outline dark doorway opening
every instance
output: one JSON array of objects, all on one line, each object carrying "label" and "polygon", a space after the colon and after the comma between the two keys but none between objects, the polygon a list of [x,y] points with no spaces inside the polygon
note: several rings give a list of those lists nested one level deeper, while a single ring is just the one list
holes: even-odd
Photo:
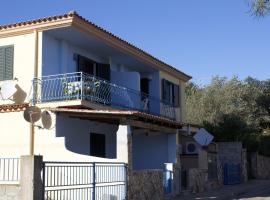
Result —
[{"label": "dark doorway opening", "polygon": [[106,139],[104,134],[90,133],[90,155],[93,156],[101,157],[105,158],[106,156]]}]

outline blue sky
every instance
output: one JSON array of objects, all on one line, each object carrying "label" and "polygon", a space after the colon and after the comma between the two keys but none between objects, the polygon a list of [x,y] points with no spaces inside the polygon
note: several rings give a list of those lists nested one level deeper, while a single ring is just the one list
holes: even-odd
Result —
[{"label": "blue sky", "polygon": [[4,24],[51,15],[61,14],[71,10],[76,10],[79,14],[148,52],[162,60],[193,76],[195,82],[202,84],[208,83],[212,76],[217,75],[231,77],[235,75],[242,79],[248,76],[251,76],[262,80],[270,78],[270,16],[259,19],[250,16],[247,0],[171,0],[169,1],[159,0],[63,0],[10,0],[2,2],[0,16],[0,24]]}]

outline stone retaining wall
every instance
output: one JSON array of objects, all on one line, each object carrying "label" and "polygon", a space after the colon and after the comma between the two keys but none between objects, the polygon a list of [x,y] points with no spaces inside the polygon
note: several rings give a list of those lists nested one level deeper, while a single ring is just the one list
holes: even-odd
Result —
[{"label": "stone retaining wall", "polygon": [[246,149],[242,149],[242,154],[241,169],[241,174],[242,182],[247,182],[248,180],[248,168],[247,157],[247,153]]},{"label": "stone retaining wall", "polygon": [[0,184],[0,200],[20,200],[20,186],[18,185],[14,185],[4,184],[6,185]]},{"label": "stone retaining wall", "polygon": [[161,200],[164,198],[163,185],[163,174],[162,170],[144,170],[140,171],[130,171],[129,174],[129,188],[128,193],[129,199],[136,200]]},{"label": "stone retaining wall", "polygon": [[217,157],[217,169],[216,173],[217,173],[216,179],[209,179],[209,177],[208,177],[205,188],[207,189],[205,190],[209,190],[218,188],[222,186],[223,184],[223,169],[222,165],[218,156]]},{"label": "stone retaining wall", "polygon": [[219,142],[218,145],[218,152],[220,161],[222,166],[224,166],[225,163],[232,164],[240,164],[241,170],[241,182],[245,182],[248,180],[247,165],[247,154],[246,149],[243,149],[242,144],[241,142]]},{"label": "stone retaining wall", "polygon": [[223,166],[225,163],[236,164],[240,164],[242,160],[242,143],[240,142],[219,142],[218,145],[218,152],[220,161],[222,164]]},{"label": "stone retaining wall", "polygon": [[253,177],[257,179],[270,179],[270,157],[266,157],[258,154],[259,153],[253,153],[251,156],[251,172]]},{"label": "stone retaining wall", "polygon": [[203,169],[193,168],[188,170],[188,188],[192,193],[196,193],[204,191],[207,188],[205,188],[207,180],[207,176],[208,176],[207,170]]}]

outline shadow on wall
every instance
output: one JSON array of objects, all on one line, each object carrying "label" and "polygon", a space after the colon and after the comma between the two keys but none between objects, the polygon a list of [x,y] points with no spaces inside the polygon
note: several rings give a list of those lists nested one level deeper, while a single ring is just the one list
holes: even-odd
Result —
[{"label": "shadow on wall", "polygon": [[19,104],[24,102],[27,96],[27,93],[21,89],[21,87],[17,84],[16,83],[15,87],[17,90],[13,96],[13,100],[15,104]]},{"label": "shadow on wall", "polygon": [[90,134],[92,133],[105,134],[105,158],[114,159],[116,158],[116,147],[117,143],[116,141],[117,137],[116,133],[118,129],[118,125],[107,124],[94,121],[87,120],[83,120],[76,118],[71,118],[66,115],[56,115],[56,137],[65,137],[65,145],[66,149],[72,152],[84,155],[90,155]]},{"label": "shadow on wall", "polygon": [[168,135],[159,133],[160,134],[150,134],[142,132],[133,135],[133,142],[132,146],[133,158],[133,169],[135,170],[156,169],[163,169],[164,167],[164,163],[170,162],[168,155],[169,155],[168,149]]}]

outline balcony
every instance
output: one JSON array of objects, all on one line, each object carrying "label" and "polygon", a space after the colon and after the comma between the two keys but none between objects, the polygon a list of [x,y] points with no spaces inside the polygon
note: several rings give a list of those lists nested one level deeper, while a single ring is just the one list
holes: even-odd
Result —
[{"label": "balcony", "polygon": [[132,89],[117,85],[91,75],[80,72],[70,73],[47,76],[33,79],[33,98],[32,100],[34,104],[43,103],[77,100],[84,100],[101,105],[112,107],[118,109],[122,109],[135,110],[143,112],[168,118],[174,120],[176,117],[176,109],[174,106],[166,104],[159,99],[150,96],[141,92]]}]

